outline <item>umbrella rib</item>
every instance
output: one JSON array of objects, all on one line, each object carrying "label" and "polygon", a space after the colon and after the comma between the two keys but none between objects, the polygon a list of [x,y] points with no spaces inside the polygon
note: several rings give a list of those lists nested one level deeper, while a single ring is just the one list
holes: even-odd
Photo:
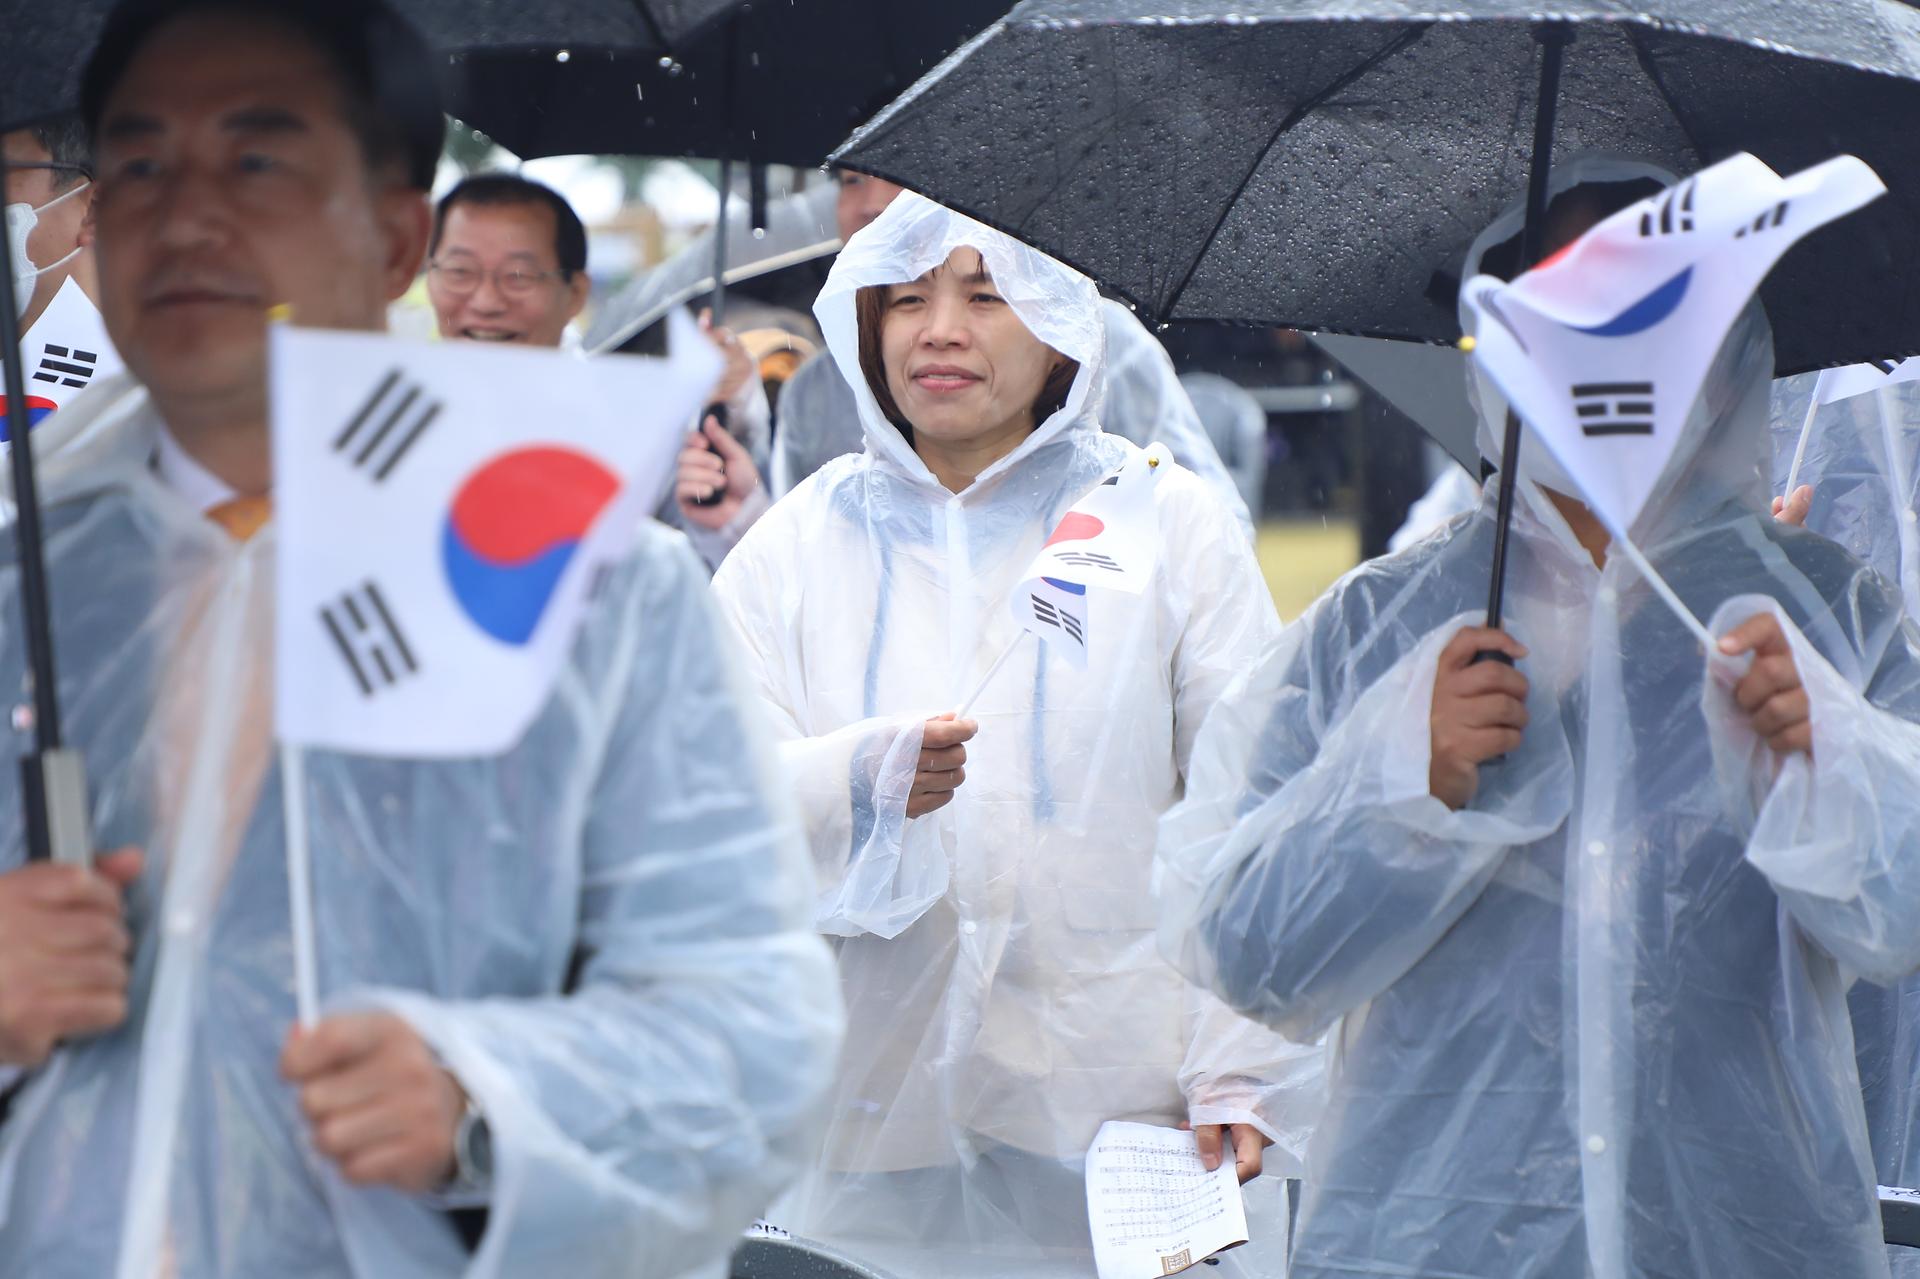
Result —
[{"label": "umbrella rib", "polygon": [[650,32],[658,48],[664,51],[671,51],[672,47],[668,40],[664,31],[659,22],[648,7],[647,0],[631,0],[632,6],[638,13]]},{"label": "umbrella rib", "polygon": [[1422,23],[1402,33],[1362,62],[1341,75],[1318,92],[1296,105],[1281,122],[1258,152],[1222,208],[1221,212],[1156,319],[1163,323],[1168,321],[1241,197],[1280,138],[1320,105],[1365,76],[1380,64],[1421,39],[1432,24]]},{"label": "umbrella rib", "polygon": [[1699,163],[1706,163],[1708,158],[1696,135],[1658,70],[1649,51],[1641,40],[1642,30],[1630,26],[1625,33],[1639,65],[1657,91],[1678,127],[1685,136]]}]

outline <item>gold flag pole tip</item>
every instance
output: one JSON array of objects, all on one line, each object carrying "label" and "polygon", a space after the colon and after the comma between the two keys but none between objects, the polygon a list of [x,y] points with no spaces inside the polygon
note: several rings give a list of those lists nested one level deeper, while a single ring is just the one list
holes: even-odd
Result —
[{"label": "gold flag pole tip", "polygon": [[1472,335],[1462,336],[1457,343],[1457,349],[1464,353],[1471,353],[1477,348],[1477,341]]},{"label": "gold flag pole tip", "polygon": [[276,323],[290,322],[293,314],[292,306],[288,303],[282,303],[270,307],[267,313],[268,321]]}]

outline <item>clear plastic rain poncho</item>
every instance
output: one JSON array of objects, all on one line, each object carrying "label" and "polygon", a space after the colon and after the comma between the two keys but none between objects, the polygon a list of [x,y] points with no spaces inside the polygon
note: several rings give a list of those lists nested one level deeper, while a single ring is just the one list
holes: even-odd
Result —
[{"label": "clear plastic rain poncho", "polygon": [[[1107,389],[1101,427],[1142,447],[1155,441],[1165,446],[1175,460],[1205,481],[1252,537],[1253,519],[1235,478],[1223,464],[1165,349],[1125,305],[1109,300],[1098,301],[1107,343]],[[783,495],[835,457],[863,450],[864,428],[853,390],[834,359],[822,354],[802,366],[781,390],[770,483],[773,494]]]},{"label": "clear plastic rain poncho", "polygon": [[[1894,981],[1920,964],[1920,657],[1889,584],[1830,542],[1769,520],[1764,462],[1772,349],[1765,318],[1750,306],[1720,349],[1659,489],[1633,528],[1637,545],[1715,634],[1769,608],[1782,618],[1811,701],[1814,752],[1775,766],[1691,635],[1623,558],[1598,569],[1535,483],[1554,470],[1537,444],[1522,454],[1506,589],[1508,627],[1529,649],[1530,723],[1519,750],[1480,771],[1479,796],[1456,813],[1429,794],[1430,710],[1438,653],[1461,626],[1482,624],[1495,522],[1491,487],[1475,511],[1405,551],[1355,569],[1290,629],[1285,645],[1226,694],[1203,731],[1184,802],[1162,822],[1163,942],[1186,970],[1242,1009],[1297,1037],[1334,1034],[1329,1111],[1311,1150],[1294,1279],[1391,1277],[1860,1279],[1887,1274],[1844,992],[1853,974]],[[1482,445],[1492,457],[1505,412],[1482,386]]]},{"label": "clear plastic rain poncho", "polygon": [[[305,765],[322,1012],[385,1007],[409,1021],[484,1108],[496,1161],[487,1232],[470,1258],[437,1201],[348,1186],[316,1153],[277,1060],[294,1017],[281,782],[272,748],[273,528],[237,544],[152,474],[157,418],[138,388],[89,396],[97,421],[63,413],[51,431],[99,431],[89,448],[56,454],[45,472],[47,547],[67,740],[85,753],[98,846],[142,845],[148,867],[128,896],[135,947],[129,1017],[119,1031],[65,1046],[21,1090],[0,1133],[0,1275],[37,1279],[477,1276],[673,1276],[716,1260],[783,1184],[814,1140],[840,1026],[829,955],[808,925],[805,859],[760,759],[760,716],[734,678],[731,642],[707,601],[703,574],[678,538],[652,527],[591,609],[550,703],[518,746],[497,757],[413,762],[308,751]],[[24,843],[15,769],[0,770],[0,866],[18,866]],[[22,688],[22,646],[9,611],[0,640],[0,686]],[[0,594],[17,597],[10,567]]]},{"label": "clear plastic rain poncho", "polygon": [[[1227,1255],[1221,1274],[1281,1272],[1286,1221],[1277,1178],[1298,1173],[1297,1157],[1318,1105],[1320,1057],[1238,1017],[1184,982],[1156,953],[1150,874],[1154,821],[1175,798],[1198,725],[1228,681],[1273,643],[1280,626],[1246,539],[1211,489],[1182,468],[1163,466],[1156,482],[1160,558],[1144,596],[1090,595],[1088,668],[1080,671],[1026,636],[975,705],[965,780],[949,806],[910,821],[904,815],[926,718],[956,708],[1016,634],[1007,598],[1064,511],[1139,449],[1098,427],[1104,343],[1096,293],[1084,277],[982,225],[909,194],[848,243],[816,307],[830,350],[856,385],[868,451],[834,459],[773,507],[721,567],[714,591],[746,646],[808,828],[818,878],[817,925],[835,938],[850,1027],[820,1166],[771,1216],[775,1223],[906,1275],[1092,1275],[1081,1159],[1103,1120],[1256,1124],[1274,1139],[1264,1176],[1247,1187],[1255,1244]],[[880,408],[857,370],[856,290],[917,278],[962,245],[980,251],[998,290],[1033,334],[1081,364],[1065,406],[959,495],[944,489]]]},{"label": "clear plastic rain poncho", "polygon": [[[1805,527],[1835,541],[1897,583],[1910,619],[1920,620],[1920,458],[1920,385],[1903,383],[1820,407],[1814,419],[1797,482],[1813,486],[1813,503]],[[1882,1185],[1920,1186],[1920,977],[1889,987],[1858,981],[1848,993],[1876,1172]],[[1776,382],[1773,403],[1773,492],[1784,493],[1818,375],[1808,374]],[[1889,1253],[1896,1275],[1920,1278],[1920,1249],[1894,1248]]]}]

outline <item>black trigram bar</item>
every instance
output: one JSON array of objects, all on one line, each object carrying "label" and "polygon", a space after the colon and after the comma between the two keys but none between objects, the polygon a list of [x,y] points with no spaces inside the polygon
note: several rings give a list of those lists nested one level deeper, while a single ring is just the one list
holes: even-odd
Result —
[{"label": "black trigram bar", "polygon": [[375,482],[384,481],[429,428],[442,409],[442,403],[426,398],[422,386],[404,383],[400,369],[394,368],[387,373],[332,443],[333,451],[350,456],[351,465],[368,473]]},{"label": "black trigram bar", "polygon": [[1890,375],[1905,361],[1899,361],[1883,359],[1873,359],[1866,362],[1884,375]]},{"label": "black trigram bar", "polygon": [[1735,232],[1735,238],[1742,238],[1751,233],[1759,233],[1766,230],[1779,227],[1782,223],[1790,207],[1790,201],[1784,201],[1779,203],[1770,210],[1759,215],[1752,223],[1742,227]]},{"label": "black trigram bar", "polygon": [[49,344],[45,348],[45,354],[33,376],[33,380],[53,384],[60,384],[73,388],[85,388],[97,371],[98,353]]},{"label": "black trigram bar", "polygon": [[1122,568],[1110,557],[1102,553],[1081,551],[1058,552],[1054,557],[1059,563],[1088,567],[1094,567],[1118,573],[1123,572]]},{"label": "black trigram bar", "polygon": [[1653,435],[1653,384],[1649,382],[1633,383],[1607,383],[1574,385],[1571,389],[1576,414],[1581,420],[1581,430],[1589,437],[1624,435]]},{"label": "black trigram bar", "polygon": [[1671,235],[1678,231],[1684,233],[1694,231],[1693,217],[1695,180],[1689,180],[1676,190],[1670,191],[1659,201],[1657,214],[1651,209],[1642,214],[1639,231],[1640,237],[1647,238],[1656,235]]},{"label": "black trigram bar", "polygon": [[398,685],[403,677],[419,673],[419,663],[377,586],[370,581],[320,610],[320,619],[365,697]]},{"label": "black trigram bar", "polygon": [[1085,642],[1083,633],[1079,620],[1070,614],[1058,609],[1051,603],[1037,595],[1029,595],[1037,618],[1043,623],[1064,631],[1084,648]]}]

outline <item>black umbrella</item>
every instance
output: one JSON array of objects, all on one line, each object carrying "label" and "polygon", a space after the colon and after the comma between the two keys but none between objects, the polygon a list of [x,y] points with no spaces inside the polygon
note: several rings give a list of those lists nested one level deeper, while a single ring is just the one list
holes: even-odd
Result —
[{"label": "black umbrella", "polygon": [[[736,160],[751,165],[752,223],[765,226],[764,165],[816,166],[853,129],[968,38],[1006,12],[1007,0],[949,0],[938,4],[875,0],[759,0],[668,57],[604,50],[576,51],[532,67],[483,51],[451,58],[443,80],[450,112],[524,159],[563,154],[639,154],[720,159],[720,199],[725,206]],[[724,312],[725,274],[716,271],[715,315]],[[727,255],[724,233],[715,243],[716,264]]]},{"label": "black umbrella", "polygon": [[[854,136],[834,161],[908,185],[1036,244],[1126,295],[1155,318],[1228,320],[1424,341],[1457,340],[1457,273],[1469,244],[1526,182],[1529,198],[1523,262],[1535,261],[1550,160],[1586,151],[1615,152],[1687,173],[1743,150],[1788,173],[1845,152],[1861,156],[1888,182],[1891,195],[1790,251],[1764,286],[1781,373],[1920,349],[1920,133],[1920,14],[1896,0],[1370,0],[1029,0]],[[1497,626],[1514,466],[1503,477],[1489,621]],[[1506,457],[1517,455],[1517,421],[1508,420]]]},{"label": "black umbrella", "polygon": [[[458,55],[481,50],[494,59],[544,62],[571,48],[648,52],[654,57],[680,40],[691,40],[739,6],[739,0],[512,0],[392,0],[436,48]],[[9,449],[16,514],[14,529],[32,701],[34,749],[22,759],[28,856],[85,862],[91,855],[84,770],[77,752],[64,748],[32,449]],[[11,34],[0,85],[0,131],[10,131],[70,112],[78,105],[78,79],[112,3],[102,0],[71,0],[56,6],[22,0],[0,0],[0,21]],[[0,386],[12,406],[26,403],[18,318],[9,298],[0,305]],[[13,279],[12,248],[6,237],[0,237],[0,281]],[[5,156],[0,154],[0,187],[6,180]]]},{"label": "black umbrella", "polygon": [[713,158],[729,155],[751,164],[817,165],[853,130],[970,37],[1006,13],[1010,0],[946,0],[942,3],[907,3],[897,0],[760,0],[691,43],[677,43],[674,58],[573,48],[567,58],[531,67],[481,51],[452,58],[442,79],[449,112],[523,158],[568,154],[637,154]]}]

